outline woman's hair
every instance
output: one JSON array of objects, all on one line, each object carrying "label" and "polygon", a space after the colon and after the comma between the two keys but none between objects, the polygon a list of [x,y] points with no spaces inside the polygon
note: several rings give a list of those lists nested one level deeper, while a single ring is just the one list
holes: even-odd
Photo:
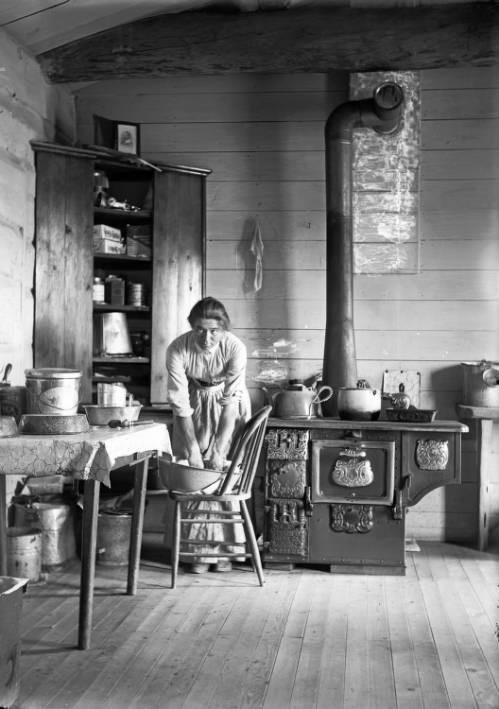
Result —
[{"label": "woman's hair", "polygon": [[230,319],[224,305],[219,301],[211,297],[206,297],[195,304],[190,312],[188,319],[189,323],[193,328],[196,321],[200,319],[212,319],[217,320],[222,327],[227,331],[230,327]]}]

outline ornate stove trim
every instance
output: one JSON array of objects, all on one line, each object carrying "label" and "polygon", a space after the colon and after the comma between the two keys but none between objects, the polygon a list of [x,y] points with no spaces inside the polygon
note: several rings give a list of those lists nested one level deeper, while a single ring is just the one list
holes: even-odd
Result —
[{"label": "ornate stove trim", "polygon": [[300,460],[279,460],[276,459],[267,461],[267,472],[269,483],[269,496],[273,498],[291,498],[302,499],[305,493],[307,472],[306,461]]},{"label": "ornate stove trim", "polygon": [[269,540],[268,547],[269,553],[291,556],[307,557],[307,536],[308,524],[304,507],[297,502],[289,501],[272,503],[268,513],[268,536]]},{"label": "ornate stove trim", "polygon": [[366,457],[366,452],[358,448],[345,448],[339,451],[339,456],[332,471],[332,480],[337,484],[346,487],[365,487],[371,484],[374,479],[374,475],[370,461]]},{"label": "ornate stove trim", "polygon": [[330,506],[330,527],[334,532],[359,533],[363,534],[371,531],[374,526],[374,509],[372,505],[356,505],[334,504]]},{"label": "ornate stove trim", "polygon": [[267,443],[267,450],[266,454],[267,460],[275,459],[286,460],[296,459],[303,460],[308,460],[308,453],[309,431],[302,429],[271,429],[267,434],[265,439]]},{"label": "ornate stove trim", "polygon": [[430,470],[439,471],[446,470],[449,459],[448,440],[439,440],[425,439],[416,441],[416,461],[419,468],[423,470]]}]

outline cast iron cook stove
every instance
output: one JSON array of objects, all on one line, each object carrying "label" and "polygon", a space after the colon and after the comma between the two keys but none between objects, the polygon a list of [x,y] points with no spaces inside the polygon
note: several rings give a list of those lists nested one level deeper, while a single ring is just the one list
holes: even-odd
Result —
[{"label": "cast iron cook stove", "polygon": [[266,565],[328,564],[331,572],[405,574],[405,509],[416,504],[424,495],[441,486],[460,482],[461,434],[468,430],[464,424],[452,421],[413,424],[384,421],[366,422],[319,418],[305,421],[270,419],[265,448],[265,505],[264,560]]}]

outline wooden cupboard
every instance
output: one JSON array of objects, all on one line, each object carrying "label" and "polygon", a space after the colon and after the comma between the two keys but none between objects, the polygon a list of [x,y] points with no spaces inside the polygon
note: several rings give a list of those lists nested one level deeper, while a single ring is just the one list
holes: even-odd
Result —
[{"label": "wooden cupboard", "polygon": [[[80,402],[95,401],[96,381],[123,381],[128,390],[146,405],[164,403],[166,398],[165,351],[170,341],[188,327],[187,316],[191,307],[204,294],[205,182],[210,170],[161,164],[154,167],[144,165],[127,155],[66,147],[48,143],[32,142],[36,154],[35,259],[34,367],[69,367],[82,371]],[[130,338],[135,351],[118,355],[99,351],[94,327],[102,313],[124,313],[129,334],[142,333],[140,351],[136,351],[138,337]],[[94,227],[98,223],[119,231],[124,238],[140,226],[151,235],[151,252],[96,253],[94,249]],[[122,278],[124,284],[141,283],[144,300],[138,306],[135,301],[110,299],[107,289],[104,302],[95,302],[93,294],[94,277]],[[105,175],[109,185],[107,194],[115,199],[115,207],[95,202],[94,177],[95,172]]]}]

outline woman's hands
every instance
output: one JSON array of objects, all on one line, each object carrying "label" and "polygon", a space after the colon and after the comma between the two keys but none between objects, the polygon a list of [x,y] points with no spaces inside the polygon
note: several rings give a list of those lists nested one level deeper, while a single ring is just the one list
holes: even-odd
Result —
[{"label": "woman's hands", "polygon": [[197,450],[196,449],[189,451],[188,463],[192,467],[201,468],[205,467],[203,459],[198,445]]},{"label": "woman's hands", "polygon": [[225,457],[217,451],[213,449],[211,456],[206,462],[206,467],[212,470],[218,470],[222,471],[224,467],[225,461]]}]

